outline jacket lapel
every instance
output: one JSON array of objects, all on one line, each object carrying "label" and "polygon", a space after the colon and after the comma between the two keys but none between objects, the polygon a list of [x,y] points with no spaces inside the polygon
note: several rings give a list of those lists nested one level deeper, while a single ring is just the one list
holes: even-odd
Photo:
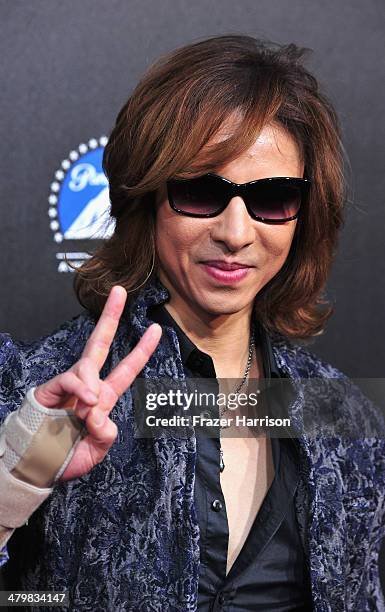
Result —
[{"label": "jacket lapel", "polygon": [[305,432],[304,419],[304,411],[306,404],[305,387],[300,378],[309,378],[310,367],[306,372],[298,366],[299,360],[296,354],[297,348],[278,333],[272,335],[272,348],[279,367],[289,378],[297,396],[288,408],[288,414],[295,429],[300,447],[300,483],[295,499],[299,531],[304,548],[306,559],[311,577],[313,595],[318,602],[333,602],[332,610],[343,610],[344,592],[344,532],[344,513],[342,500],[343,486],[342,474],[339,468],[339,453],[343,452],[344,440],[335,438],[311,437]]},{"label": "jacket lapel", "polygon": [[[295,399],[288,408],[288,415],[297,434],[300,448],[300,482],[295,499],[299,530],[311,576],[314,601],[333,601],[333,610],[337,610],[343,598],[344,569],[342,563],[344,559],[342,489],[342,481],[334,445],[323,438],[311,439],[304,432],[304,387],[300,379],[309,376],[298,368],[297,348],[279,333],[271,333],[272,349],[279,368],[290,380],[293,386]],[[180,562],[193,578],[195,586],[193,590],[197,592],[199,561],[199,529],[194,510],[194,487],[196,452],[196,440],[192,430],[188,430],[186,438],[175,438],[161,434],[153,441],[160,481],[162,485],[161,495],[170,498],[164,502],[172,509],[173,528],[179,531],[177,537],[188,558]],[[157,349],[145,366],[141,374],[146,380],[168,378],[180,381],[182,390],[185,377],[176,333],[170,328],[165,328]],[[147,309],[153,305],[163,303],[169,299],[169,292],[156,277],[142,289],[138,296],[126,309],[126,315],[131,327],[133,341],[137,342],[151,323],[147,316]]]}]

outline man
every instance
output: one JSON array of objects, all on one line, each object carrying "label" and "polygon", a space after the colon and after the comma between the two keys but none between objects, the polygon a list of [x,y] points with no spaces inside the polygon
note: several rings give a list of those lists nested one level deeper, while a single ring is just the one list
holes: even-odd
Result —
[{"label": "man", "polygon": [[[104,163],[110,186],[111,212],[117,221],[114,235],[79,273],[76,290],[87,311],[29,347],[20,347],[4,336],[1,399],[4,415],[16,413],[28,388],[28,400],[17,414],[18,421],[33,413],[72,407],[88,432],[80,439],[74,422],[69,455],[56,466],[50,482],[31,484],[46,491],[44,502],[8,540],[9,562],[4,565],[6,583],[16,574],[18,588],[37,590],[68,590],[73,610],[364,610],[385,609],[378,576],[378,550],[384,531],[384,441],[367,435],[373,422],[379,429],[382,423],[368,400],[339,371],[289,340],[319,334],[330,313],[318,309],[341,219],[342,195],[338,130],[333,109],[319,93],[311,77],[298,62],[299,52],[292,46],[276,51],[247,37],[228,36],[196,43],[170,55],[149,71],[120,113],[106,149]],[[296,394],[288,410],[296,432],[295,438],[257,437],[249,427],[209,438],[160,434],[152,438],[136,437],[135,406],[138,400],[133,383],[139,373],[145,380],[168,378],[182,382],[190,375],[221,381],[258,379],[275,376],[289,379]],[[345,422],[347,436],[311,437],[306,432],[303,378],[339,379],[338,393],[331,385],[314,403],[320,413],[326,403]],[[5,428],[6,466],[20,467],[22,451],[11,465],[12,439]],[[0,523],[10,531],[16,526],[3,510]],[[127,291],[134,294],[123,311]]]}]

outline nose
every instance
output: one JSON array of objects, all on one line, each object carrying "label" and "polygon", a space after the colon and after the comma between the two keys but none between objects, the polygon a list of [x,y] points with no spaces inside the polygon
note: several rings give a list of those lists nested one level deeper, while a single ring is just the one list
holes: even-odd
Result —
[{"label": "nose", "polygon": [[238,251],[250,244],[255,240],[255,225],[254,220],[250,217],[245,204],[241,197],[237,196],[230,200],[224,211],[219,215],[212,219],[211,236],[214,242],[221,242],[225,244],[228,250],[233,251]]}]

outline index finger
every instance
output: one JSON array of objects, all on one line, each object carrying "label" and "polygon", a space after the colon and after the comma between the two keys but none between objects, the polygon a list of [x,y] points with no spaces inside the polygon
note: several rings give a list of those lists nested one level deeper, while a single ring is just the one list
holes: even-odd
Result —
[{"label": "index finger", "polygon": [[114,285],[111,290],[99,319],[83,350],[82,358],[86,357],[92,360],[96,364],[99,371],[102,367],[109,353],[110,347],[118,327],[120,318],[123,311],[127,296],[126,290],[121,285]]}]

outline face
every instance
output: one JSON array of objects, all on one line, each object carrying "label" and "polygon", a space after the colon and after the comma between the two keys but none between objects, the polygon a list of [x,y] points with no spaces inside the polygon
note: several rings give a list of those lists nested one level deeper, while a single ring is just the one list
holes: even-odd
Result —
[{"label": "face", "polygon": [[[156,246],[160,267],[159,278],[171,293],[170,306],[176,310],[199,316],[205,320],[241,312],[250,312],[255,296],[281,269],[288,255],[295,231],[297,219],[274,225],[251,219],[241,196],[233,197],[224,211],[214,218],[193,218],[179,214],[170,207],[165,186],[158,192],[156,211]],[[236,159],[212,171],[236,183],[244,183],[267,177],[303,177],[304,168],[296,142],[288,132],[278,125],[269,125],[264,128],[251,147]],[[236,280],[224,281],[219,272],[206,263],[225,259],[248,266]]]}]

